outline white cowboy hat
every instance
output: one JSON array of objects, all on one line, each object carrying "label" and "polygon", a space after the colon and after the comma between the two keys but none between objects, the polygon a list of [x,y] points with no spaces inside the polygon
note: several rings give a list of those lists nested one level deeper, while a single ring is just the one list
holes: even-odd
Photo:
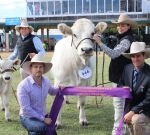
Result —
[{"label": "white cowboy hat", "polygon": [[144,46],[145,49],[146,47],[146,43],[144,42],[138,42]]},{"label": "white cowboy hat", "polygon": [[30,67],[31,64],[34,63],[44,63],[45,67],[44,65],[44,70],[43,74],[47,73],[51,68],[52,67],[52,63],[48,62],[44,62],[43,57],[42,55],[37,54],[30,60],[32,61],[27,61],[24,63],[22,67],[26,73],[31,74]]},{"label": "white cowboy hat", "polygon": [[130,59],[130,55],[133,54],[140,53],[141,52],[145,52],[147,57],[145,58],[149,58],[150,56],[150,48],[145,48],[145,44],[142,42],[143,43],[139,42],[133,42],[131,45],[130,49],[130,53],[123,53],[121,54]]},{"label": "white cowboy hat", "polygon": [[28,19],[23,19],[22,18],[21,23],[22,24],[15,26],[16,31],[20,33],[19,29],[22,27],[28,27],[30,29],[30,33],[31,33],[35,30],[34,29],[33,27],[28,25],[27,20]]},{"label": "white cowboy hat", "polygon": [[130,28],[137,28],[138,27],[138,23],[132,20],[131,19],[128,15],[124,14],[121,14],[119,17],[118,21],[112,20],[110,21],[113,23],[118,24],[122,23],[121,24],[125,23],[123,24],[128,24],[132,27]]}]

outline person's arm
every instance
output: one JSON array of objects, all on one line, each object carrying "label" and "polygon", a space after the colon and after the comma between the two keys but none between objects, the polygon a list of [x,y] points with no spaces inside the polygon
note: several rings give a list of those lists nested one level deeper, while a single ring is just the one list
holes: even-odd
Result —
[{"label": "person's arm", "polygon": [[113,49],[111,49],[104,44],[101,46],[101,48],[109,57],[113,59],[118,57],[127,50],[129,49],[131,43],[130,42],[128,39],[125,39],[121,41],[120,44],[119,44]]},{"label": "person's arm", "polygon": [[44,121],[44,117],[43,116],[36,113],[30,106],[30,99],[26,89],[28,88],[26,87],[25,87],[23,83],[20,83],[18,86],[17,91],[18,103],[19,101],[20,108],[22,111],[24,115],[33,117],[39,119],[40,121]]},{"label": "person's arm", "polygon": [[35,36],[33,39],[33,43],[35,48],[38,53],[39,54],[43,56],[44,54],[45,56],[45,49],[43,47],[41,40],[37,37]]},{"label": "person's arm", "polygon": [[103,43],[101,41],[99,37],[98,38],[96,34],[95,34],[93,39],[96,40],[96,41],[101,48],[109,57],[113,59],[118,57],[127,50],[129,49],[131,43],[130,42],[128,39],[123,39],[120,43],[119,45],[118,43],[114,49],[111,49],[108,47]]},{"label": "person's arm", "polygon": [[49,85],[49,90],[48,91],[49,95],[56,95],[60,89],[61,90],[62,90],[66,87],[64,85],[60,84],[57,86],[52,86],[49,79],[46,80],[48,85]]},{"label": "person's arm", "polygon": [[8,58],[8,59],[15,60],[13,59],[17,58],[18,54],[18,48],[16,44],[14,51]]}]

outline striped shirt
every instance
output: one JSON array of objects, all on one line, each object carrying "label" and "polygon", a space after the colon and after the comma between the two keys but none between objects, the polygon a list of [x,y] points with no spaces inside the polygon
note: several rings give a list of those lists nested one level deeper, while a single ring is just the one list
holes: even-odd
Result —
[{"label": "striped shirt", "polygon": [[38,119],[42,121],[44,120],[44,116],[46,115],[46,99],[48,94],[52,95],[56,95],[59,89],[58,87],[55,87],[50,84],[50,80],[46,77],[42,76],[42,87],[41,87],[36,83],[31,75],[26,78],[18,85],[17,92],[18,101],[20,106],[20,116],[33,117]]},{"label": "striped shirt", "polygon": [[[35,36],[33,39],[33,43],[35,48],[38,53],[38,54],[43,55],[45,54],[45,49],[43,48],[41,40],[37,37]],[[14,49],[14,51],[8,58],[12,60],[15,60],[13,59],[17,58],[18,54],[18,46],[16,45]]]},{"label": "striped shirt", "polygon": [[114,59],[118,57],[127,50],[128,50],[131,44],[129,40],[128,39],[124,39],[120,42],[121,43],[114,47],[116,48],[112,49],[111,49],[104,44],[101,46],[101,48],[110,58]]}]

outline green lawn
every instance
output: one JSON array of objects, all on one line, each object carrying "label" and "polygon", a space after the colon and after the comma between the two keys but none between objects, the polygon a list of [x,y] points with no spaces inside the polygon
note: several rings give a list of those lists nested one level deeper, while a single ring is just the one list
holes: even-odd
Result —
[{"label": "green lawn", "polygon": [[[70,101],[72,103],[68,105],[64,105],[63,109],[62,118],[62,128],[58,130],[57,131],[58,135],[111,135],[111,132],[113,124],[113,116],[114,112],[113,111],[112,98],[106,97],[103,100],[102,104],[97,108],[96,103],[95,97],[87,97],[87,99],[85,107],[86,116],[89,123],[90,124],[86,127],[80,127],[78,120],[79,111],[76,107],[77,103],[77,97],[70,96]],[[10,110],[12,122],[5,122],[4,113],[5,112],[0,111],[0,135],[27,135],[27,131],[22,127],[19,121],[19,105],[15,98],[14,93],[12,93],[10,101]],[[17,71],[13,73],[13,83],[12,85],[15,91],[19,82],[21,81],[19,71]],[[98,84],[102,83],[101,82],[102,60],[102,54],[98,56]],[[105,82],[108,82],[108,68],[110,60],[109,56],[105,56],[105,72],[104,74]],[[49,112],[52,103],[54,98],[53,96],[48,96],[47,101],[47,112]],[[51,57],[51,53],[47,53],[45,57],[45,61],[50,61]],[[51,84],[53,84],[53,80],[49,73],[45,74],[50,78],[51,82]],[[95,73],[92,82],[92,86],[96,85],[95,84]],[[3,59],[5,57],[4,53],[2,53],[1,55]],[[98,101],[99,103],[100,101],[101,97],[97,97]],[[111,86],[111,84],[107,84],[107,86]],[[150,63],[150,60],[147,60],[148,63]]]}]

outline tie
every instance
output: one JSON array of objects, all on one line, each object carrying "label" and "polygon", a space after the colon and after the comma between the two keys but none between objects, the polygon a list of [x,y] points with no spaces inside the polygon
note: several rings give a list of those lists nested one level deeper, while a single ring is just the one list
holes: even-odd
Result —
[{"label": "tie", "polygon": [[134,71],[133,82],[133,88],[136,86],[137,78],[138,73],[135,69]]}]

